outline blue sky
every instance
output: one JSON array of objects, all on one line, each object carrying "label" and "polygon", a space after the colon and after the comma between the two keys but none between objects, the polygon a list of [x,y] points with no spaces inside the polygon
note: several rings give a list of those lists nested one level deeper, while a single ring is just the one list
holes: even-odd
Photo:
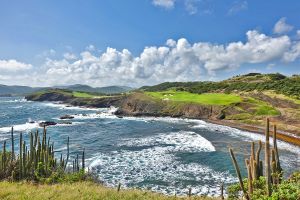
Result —
[{"label": "blue sky", "polygon": [[25,1],[5,0],[0,2],[0,83],[42,86],[48,85],[81,83],[95,86],[118,85],[126,85],[135,86],[150,85],[166,81],[183,81],[220,80],[235,75],[254,71],[267,73],[276,72],[291,74],[299,73],[300,39],[300,2],[292,0],[283,1],[277,0],[268,1],[248,0],[96,0],[52,0],[47,1],[29,0]]}]

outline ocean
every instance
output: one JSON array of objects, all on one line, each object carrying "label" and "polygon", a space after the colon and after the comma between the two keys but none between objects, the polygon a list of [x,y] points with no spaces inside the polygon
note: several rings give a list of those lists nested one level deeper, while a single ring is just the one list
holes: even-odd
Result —
[{"label": "ocean", "polygon": [[[67,137],[70,136],[70,150],[72,158],[84,149],[86,154],[86,165],[89,170],[96,174],[99,180],[109,187],[116,187],[120,182],[123,188],[137,188],[146,189],[170,195],[183,195],[188,192],[188,188],[192,188],[192,194],[215,196],[220,195],[220,183],[227,185],[238,181],[227,148],[232,147],[237,156],[243,175],[246,175],[244,159],[249,157],[250,141],[265,140],[261,135],[224,126],[207,123],[201,120],[179,119],[167,117],[162,118],[148,117],[126,117],[120,118],[112,114],[114,109],[91,109],[75,107],[71,107],[61,104],[46,102],[33,102],[27,101],[22,97],[0,97],[0,148],[5,140],[10,144],[10,130],[13,125],[16,139],[20,132],[24,133],[25,140],[28,140],[28,133],[39,128],[38,121],[49,121],[62,122],[57,125],[48,127],[47,132],[54,144],[57,156],[66,152],[66,145]],[[287,177],[293,170],[300,168],[300,148],[280,141],[278,143],[281,163]],[[60,120],[59,117],[67,114],[75,117],[70,120]],[[67,121],[73,124],[64,123]]]}]

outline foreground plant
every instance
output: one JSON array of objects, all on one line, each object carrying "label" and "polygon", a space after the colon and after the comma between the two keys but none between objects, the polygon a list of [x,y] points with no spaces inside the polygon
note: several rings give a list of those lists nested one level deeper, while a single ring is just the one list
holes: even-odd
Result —
[{"label": "foreground plant", "polygon": [[[260,160],[260,154],[262,147],[262,143],[263,142],[259,141],[258,148],[255,153],[255,143],[252,141],[251,146],[250,158],[245,160],[247,171],[248,177],[243,180],[241,176],[240,169],[239,167],[232,149],[229,149],[230,154],[239,179],[239,183],[229,186],[228,191],[229,196],[228,199],[240,199],[241,195],[248,200],[261,200],[265,199],[280,200],[300,200],[300,172],[295,172],[288,180],[283,180],[283,172],[280,163],[278,150],[277,145],[277,134],[276,125],[274,125],[273,136],[273,148],[270,147],[269,136],[270,138],[270,126],[269,119],[267,119],[266,124],[266,130],[265,134],[266,138],[265,149],[265,170],[263,170],[263,161]],[[265,175],[263,175],[263,171],[265,171]]]},{"label": "foreground plant", "polygon": [[29,146],[26,145],[26,141],[24,141],[22,133],[20,133],[19,146],[19,151],[17,155],[15,152],[15,148],[14,131],[12,127],[11,134],[11,151],[7,151],[6,145],[7,145],[6,141],[3,142],[2,152],[0,152],[0,180],[5,180],[16,181],[25,180],[50,183],[68,181],[72,182],[78,180],[82,180],[86,178],[86,175],[84,171],[85,165],[84,154],[84,150],[82,153],[82,157],[81,168],[79,162],[79,155],[73,162],[73,170],[71,171],[67,169],[67,165],[69,160],[69,137],[67,143],[67,157],[68,158],[64,159],[62,154],[60,155],[60,159],[58,160],[55,155],[54,144],[47,136],[47,132],[44,126],[43,132],[40,137],[38,129],[35,133],[30,132]]}]

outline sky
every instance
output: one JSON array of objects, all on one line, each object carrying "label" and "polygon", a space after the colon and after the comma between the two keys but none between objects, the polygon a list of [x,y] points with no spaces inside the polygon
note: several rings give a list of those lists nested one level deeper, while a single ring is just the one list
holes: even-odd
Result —
[{"label": "sky", "polygon": [[237,75],[251,72],[270,73],[282,73],[286,75],[299,74],[300,54],[300,1],[290,0],[184,0],[52,0],[0,0],[0,84],[38,86],[48,86],[78,84],[84,84],[95,86],[123,85],[135,87],[146,85],[152,85],[168,81],[218,81]]}]

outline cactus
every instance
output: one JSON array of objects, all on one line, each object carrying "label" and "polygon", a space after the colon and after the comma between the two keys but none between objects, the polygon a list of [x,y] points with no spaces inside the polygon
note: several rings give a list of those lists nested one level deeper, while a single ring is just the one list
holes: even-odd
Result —
[{"label": "cactus", "polygon": [[76,171],[79,172],[79,155],[77,153],[76,162]]},{"label": "cactus", "polygon": [[23,165],[22,156],[22,143],[23,145],[22,137],[22,133],[20,133],[19,149],[19,179],[22,179],[22,174],[23,170],[22,165]]},{"label": "cactus", "polygon": [[14,137],[13,132],[14,134],[14,129],[12,126],[11,131],[11,159],[12,163],[15,158],[14,147]]},{"label": "cactus", "polygon": [[121,187],[121,183],[119,183],[117,189],[118,193],[120,191]]},{"label": "cactus", "polygon": [[236,159],[232,149],[230,147],[229,149],[230,155],[232,159],[233,164],[235,168],[239,181],[240,187],[243,193],[244,197],[248,200],[250,200],[248,195],[244,187],[244,186],[240,170]]},{"label": "cactus", "polygon": [[[29,144],[30,145],[26,146],[26,141],[24,141],[22,133],[20,133],[19,150],[18,156],[15,156],[14,145],[14,130],[12,126],[11,133],[11,152],[7,152],[6,145],[6,141],[3,142],[2,152],[0,152],[0,170],[1,178],[7,179],[12,181],[25,179],[30,180],[37,180],[38,176],[42,176],[45,178],[51,176],[52,172],[63,169],[66,165],[69,155],[69,137],[68,140],[68,151],[67,160],[63,159],[63,155],[61,154],[60,162],[58,162],[54,154],[54,143],[51,142],[51,138],[47,136],[47,132],[44,126],[43,134],[40,139],[38,131],[29,133]],[[79,155],[77,154],[76,162],[74,163],[76,167],[72,172],[78,172],[80,168],[79,165]],[[85,150],[83,150],[82,155],[82,169],[86,168],[85,167]]]},{"label": "cactus", "polygon": [[255,179],[253,180],[257,180],[260,176],[263,176],[262,169],[263,171],[261,164],[260,158],[260,154],[262,147],[262,142],[260,141],[259,140],[258,145],[259,143],[258,148],[256,152],[256,174],[253,178]]},{"label": "cactus", "polygon": [[82,169],[85,170],[85,149],[83,149],[82,156]]},{"label": "cactus", "polygon": [[271,196],[272,193],[271,188],[271,175],[270,158],[270,147],[269,138],[270,130],[269,128],[270,124],[268,117],[266,123],[266,128],[265,137],[266,135],[265,144],[265,165],[266,179],[267,195],[270,196]]},{"label": "cactus", "polygon": [[248,190],[249,190],[248,192],[251,196],[253,193],[253,182],[252,173],[251,169],[252,170],[249,160],[244,161],[246,162],[247,171],[248,175]]},{"label": "cactus", "polygon": [[188,191],[188,197],[191,197],[192,195],[192,188],[189,188]]},{"label": "cactus", "polygon": [[221,200],[222,200],[226,199],[224,197],[224,183],[222,181],[221,186]]},{"label": "cactus", "polygon": [[280,174],[282,171],[282,169],[280,163],[278,150],[277,143],[277,129],[276,125],[274,125],[273,134],[273,147],[275,152],[273,153],[275,153],[275,157],[276,171],[277,172]]},{"label": "cactus", "polygon": [[66,164],[65,162],[64,171],[66,169],[69,159],[69,137],[68,135],[67,142],[67,155]]},{"label": "cactus", "polygon": [[6,142],[5,140],[3,144],[2,159],[2,169],[4,172],[5,174],[6,170],[6,165],[7,159],[6,155],[7,157],[6,148]]}]

